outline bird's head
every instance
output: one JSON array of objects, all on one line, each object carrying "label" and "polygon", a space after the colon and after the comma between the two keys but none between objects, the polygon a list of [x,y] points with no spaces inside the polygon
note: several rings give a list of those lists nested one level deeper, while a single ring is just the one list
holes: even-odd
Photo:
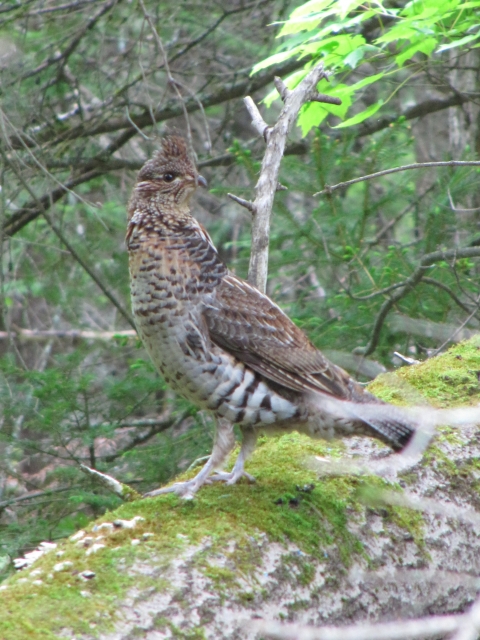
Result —
[{"label": "bird's head", "polygon": [[190,156],[185,139],[177,135],[169,135],[162,140],[161,147],[150,160],[145,163],[138,174],[136,188],[137,194],[148,198],[155,197],[163,202],[178,206],[184,205],[188,203],[197,186],[207,187],[206,180],[198,172],[195,165]]}]

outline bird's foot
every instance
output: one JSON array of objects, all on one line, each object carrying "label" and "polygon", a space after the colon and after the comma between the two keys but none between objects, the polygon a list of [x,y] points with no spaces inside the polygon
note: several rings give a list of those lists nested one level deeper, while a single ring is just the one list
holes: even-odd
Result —
[{"label": "bird's foot", "polygon": [[245,471],[243,469],[239,470],[235,470],[235,467],[231,472],[227,472],[217,471],[214,475],[209,478],[210,481],[220,481],[224,482],[228,485],[235,485],[243,476],[247,479],[249,483],[255,483],[256,481],[255,477],[249,474]]},{"label": "bird's foot", "polygon": [[183,482],[179,482],[169,486],[160,488],[144,494],[144,497],[153,497],[170,493],[173,493],[182,498],[188,500],[193,499],[196,493],[201,487],[204,484],[209,483],[209,479],[206,478],[199,481],[196,477],[191,480]]}]

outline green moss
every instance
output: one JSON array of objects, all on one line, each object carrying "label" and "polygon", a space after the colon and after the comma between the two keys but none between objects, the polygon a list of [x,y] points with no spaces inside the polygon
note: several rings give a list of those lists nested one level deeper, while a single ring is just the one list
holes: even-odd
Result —
[{"label": "green moss", "polygon": [[399,404],[415,404],[420,396],[436,407],[452,407],[466,405],[474,405],[480,403],[480,388],[478,376],[480,369],[480,336],[476,336],[468,341],[456,345],[445,353],[437,357],[428,360],[422,364],[401,368],[394,374],[382,374],[369,385],[369,390],[376,395],[387,401]]},{"label": "green moss", "polygon": [[[264,540],[295,544],[301,552],[296,559],[295,580],[304,585],[309,585],[314,576],[315,559],[323,559],[333,546],[338,551],[338,571],[345,571],[355,554],[364,554],[360,541],[349,531],[348,522],[363,508],[359,493],[366,488],[384,488],[384,483],[379,478],[327,477],[320,481],[305,462],[313,456],[339,456],[342,444],[327,444],[293,433],[280,438],[262,439],[248,466],[248,470],[257,477],[257,484],[241,484],[232,487],[216,484],[204,487],[194,501],[182,501],[172,494],[123,504],[116,512],[107,514],[103,520],[130,519],[139,515],[145,519],[134,529],[124,529],[104,537],[105,548],[89,556],[73,542],[65,541],[58,548],[65,553],[60,558],[52,551],[35,563],[34,568],[42,571],[43,584],[34,585],[28,569],[9,579],[7,589],[0,592],[2,611],[0,619],[0,636],[1,640],[58,639],[63,628],[71,629],[74,634],[90,633],[111,628],[118,605],[132,586],[139,590],[170,588],[167,583],[135,571],[133,564],[154,559],[157,575],[185,545],[209,543],[196,561],[206,577],[230,597],[249,602],[261,593],[253,583],[251,588],[240,588],[238,577],[249,580],[258,566]],[[373,392],[391,401],[409,403],[422,396],[435,406],[480,403],[480,389],[477,373],[480,369],[480,339],[456,346],[444,355],[420,365],[402,369],[394,376],[381,376],[369,387]],[[422,515],[409,509],[385,507],[385,517],[390,518],[422,546]],[[426,454],[426,463],[448,464],[448,458],[434,445]],[[476,477],[475,491],[479,490],[480,462],[455,471],[459,476],[472,474]],[[203,631],[189,633],[179,632],[175,637],[192,639],[203,638]],[[72,568],[53,573],[53,566],[60,561],[73,563]],[[86,582],[78,577],[85,568],[96,572],[95,578]],[[135,548],[131,544],[131,538],[141,539],[146,532],[155,534]],[[226,561],[217,566],[208,559],[221,553]],[[457,438],[448,428],[441,437],[448,439]],[[315,484],[312,490],[302,491],[304,485]],[[172,628],[166,619],[163,625]]]},{"label": "green moss", "polygon": [[419,549],[423,550],[425,545],[424,540],[424,521],[422,513],[416,510],[397,506],[394,507],[386,503],[383,495],[386,488],[388,492],[395,491],[402,492],[400,486],[387,485],[381,478],[373,477],[367,479],[359,487],[357,497],[359,502],[370,507],[376,508],[380,506],[382,515],[385,519],[395,523],[399,527],[407,534],[403,539],[411,538],[415,543]]}]

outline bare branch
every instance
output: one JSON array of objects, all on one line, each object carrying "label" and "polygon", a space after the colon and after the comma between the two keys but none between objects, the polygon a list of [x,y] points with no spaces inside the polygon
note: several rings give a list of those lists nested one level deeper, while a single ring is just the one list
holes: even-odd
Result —
[{"label": "bare branch", "polygon": [[303,104],[311,100],[312,95],[317,95],[316,86],[321,79],[328,77],[320,63],[304,78],[294,90],[288,91],[283,83],[277,77],[275,81],[284,101],[284,106],[276,123],[272,128],[266,128],[263,120],[249,101],[253,123],[266,139],[267,144],[259,179],[256,186],[256,196],[253,205],[252,246],[248,276],[249,282],[253,284],[261,291],[265,291],[266,285],[268,265],[268,252],[270,221],[274,197],[278,181],[278,174],[286,143],[286,139],[297,118],[299,112]]},{"label": "bare branch", "polygon": [[446,161],[444,162],[436,162],[416,163],[384,170],[339,183],[333,186],[327,186],[321,191],[314,193],[313,196],[328,195],[339,189],[344,188],[357,183],[362,182],[383,176],[407,170],[428,168],[445,167],[480,166],[480,161]]},{"label": "bare branch", "polygon": [[9,499],[0,502],[0,511],[5,508],[11,505],[16,503],[23,502],[50,495],[60,493],[76,490],[79,486],[69,486],[67,487],[63,487],[41,491],[36,491],[33,493],[29,493],[25,495],[19,496]]},{"label": "bare branch", "polygon": [[272,620],[251,623],[252,628],[257,633],[257,637],[262,637],[274,640],[411,640],[443,635],[454,632],[461,628],[464,616],[460,615],[436,616],[428,618],[372,624],[356,624],[340,627],[327,626],[319,628],[290,624],[282,624]]},{"label": "bare branch", "polygon": [[459,249],[454,249],[446,251],[439,251],[424,255],[420,262],[420,264],[415,270],[410,277],[406,279],[398,292],[384,301],[376,317],[371,336],[369,341],[365,347],[357,347],[353,352],[358,355],[368,355],[374,351],[378,343],[381,330],[387,315],[393,306],[413,289],[422,279],[425,273],[426,268],[439,261],[454,260],[473,257],[480,257],[480,248],[474,247]]},{"label": "bare branch", "polygon": [[422,280],[423,283],[431,285],[441,289],[447,293],[457,305],[465,311],[469,313],[471,309],[465,304],[461,301],[452,289],[443,283],[432,278],[428,277],[424,277]]},{"label": "bare branch", "polygon": [[436,349],[431,356],[436,356],[451,342],[455,340],[456,336],[460,334],[466,325],[476,314],[478,310],[480,303],[480,295],[477,299],[477,304],[473,311],[469,315],[458,327],[456,327],[452,334],[443,342],[441,346]]},{"label": "bare branch", "polygon": [[85,465],[81,464],[80,466],[81,470],[98,484],[127,502],[141,499],[143,497],[130,486],[120,482],[111,476],[98,471]]},{"label": "bare branch", "polygon": [[36,68],[22,75],[19,79],[17,77],[11,84],[33,77],[43,71],[49,66],[59,62],[65,64],[69,57],[74,51],[88,31],[92,29],[101,17],[104,15],[117,4],[121,0],[108,0],[95,15],[86,22],[64,50],[55,54],[52,58],[49,58]]},{"label": "bare branch", "polygon": [[[79,173],[75,173],[63,183],[63,187],[58,187],[47,193],[34,199],[15,212],[5,221],[2,236],[7,237],[15,234],[61,199],[67,191],[107,173],[111,170],[123,168],[125,162],[111,159],[111,155],[129,141],[137,133],[137,129],[152,125],[152,116],[149,112],[140,117],[131,116],[132,125],[128,118],[123,119],[112,127],[110,125],[114,119],[110,118],[95,127],[92,122],[83,123],[58,136],[51,144],[55,144],[80,137],[87,137],[106,132],[126,129],[108,147],[86,162]],[[246,91],[256,91],[269,83],[276,72],[287,74],[301,67],[304,62],[291,61],[256,75],[253,79],[249,77],[229,85],[223,85],[209,94],[200,94],[197,99],[189,98],[185,101],[185,107],[189,113],[197,111],[200,103],[206,108],[244,95]],[[154,112],[154,117],[157,123],[179,116],[184,112],[176,100],[176,104],[170,103]],[[32,147],[36,144],[31,137],[20,132],[10,137],[9,142],[14,148],[28,146]],[[302,154],[305,150],[302,144],[298,152]],[[133,167],[128,164],[127,168],[137,168],[137,164]],[[50,139],[50,132],[45,140]],[[296,149],[299,145],[291,145]],[[77,161],[72,165],[77,167]]]},{"label": "bare branch", "polygon": [[246,200],[235,195],[227,192],[227,196],[237,203],[241,206],[245,207],[247,209],[251,212],[255,211],[254,210],[254,204],[250,201]]},{"label": "bare branch", "polygon": [[[130,115],[131,121],[126,116],[114,118],[103,118],[96,124],[90,120],[79,124],[65,131],[55,135],[55,130],[47,129],[44,135],[38,135],[36,141],[21,132],[11,137],[10,141],[13,147],[17,147],[20,143],[19,137],[22,137],[27,145],[32,146],[43,143],[48,142],[52,145],[56,145],[66,141],[86,137],[90,137],[101,134],[117,132],[124,129],[131,133],[128,139],[137,133],[135,127],[142,129],[153,124],[152,118],[157,123],[181,116],[184,112],[182,106],[174,99],[152,111],[145,107],[139,115]],[[184,102],[185,107],[189,114],[200,110],[200,103],[205,108],[223,103],[227,101],[261,89],[271,82],[277,73],[284,75],[291,73],[303,66],[304,61],[291,60],[279,65],[268,69],[252,77],[249,76],[247,70],[242,80],[236,80],[231,83],[223,83],[210,92],[200,93],[194,98],[189,96]]]},{"label": "bare branch", "polygon": [[81,266],[90,277],[118,310],[128,323],[135,329],[135,324],[132,317],[115,296],[102,282],[95,273],[88,265],[73,247],[53,221],[45,210],[41,201],[37,199],[36,195],[24,178],[7,156],[0,145],[0,153],[6,166],[10,166],[17,177],[36,204],[47,223],[55,234],[68,250],[72,256]]},{"label": "bare branch", "polygon": [[261,137],[263,137],[266,142],[267,140],[267,133],[269,129],[269,125],[265,122],[258,109],[258,108],[253,100],[250,96],[244,97],[244,102],[252,120],[252,125]]},{"label": "bare branch", "polygon": [[156,435],[170,428],[175,427],[181,423],[189,414],[189,410],[182,412],[178,417],[170,417],[164,420],[153,422],[151,428],[147,433],[134,437],[125,447],[111,455],[104,456],[102,459],[107,463],[112,462],[122,456],[129,451],[142,444],[143,444]]},{"label": "bare branch", "polygon": [[404,355],[397,351],[394,351],[393,354],[398,358],[405,364],[409,365],[418,364],[420,363],[420,361],[410,357]]},{"label": "bare branch", "polygon": [[457,327],[455,324],[449,323],[435,322],[422,318],[412,318],[401,313],[394,313],[388,321],[388,326],[393,333],[405,333],[411,335],[442,341],[449,339],[452,335],[453,342],[459,342],[473,337],[478,331],[466,329],[464,328],[453,336],[455,331]]},{"label": "bare branch", "polygon": [[11,339],[17,338],[22,341],[40,341],[49,340],[53,338],[64,339],[106,340],[110,340],[121,337],[136,338],[137,334],[135,330],[119,331],[99,331],[77,330],[33,330],[27,329],[15,328],[8,332],[0,331],[0,340]]}]

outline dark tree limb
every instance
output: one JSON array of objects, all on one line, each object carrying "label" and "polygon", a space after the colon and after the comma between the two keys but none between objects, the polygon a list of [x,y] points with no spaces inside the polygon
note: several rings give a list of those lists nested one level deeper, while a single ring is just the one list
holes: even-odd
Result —
[{"label": "dark tree limb", "polygon": [[456,93],[446,99],[429,99],[408,108],[400,114],[396,114],[377,119],[370,122],[366,122],[353,129],[355,137],[360,137],[367,136],[387,128],[401,118],[408,120],[428,115],[452,107],[461,105],[467,102],[471,101],[471,97],[460,93]]},{"label": "dark tree limb", "polygon": [[[96,123],[91,119],[86,121],[59,134],[49,131],[44,134],[38,134],[35,140],[29,135],[19,133],[10,137],[10,143],[14,148],[23,147],[23,142],[31,147],[47,143],[54,146],[63,142],[86,137],[90,138],[97,135],[108,133],[113,133],[123,130],[133,130],[130,137],[140,129],[183,115],[183,108],[176,99],[171,99],[167,104],[152,111],[145,106],[142,113],[119,117],[105,118]],[[250,77],[247,69],[242,79],[229,83],[223,83],[212,91],[199,93],[196,97],[190,97],[184,100],[185,109],[189,114],[200,110],[200,103],[205,108],[218,105],[229,100],[241,97],[248,93],[255,92],[269,84],[277,74],[287,75],[299,69],[304,65],[305,61],[291,60]]]},{"label": "dark tree limb", "polygon": [[439,261],[455,260],[466,258],[480,257],[480,248],[472,247],[467,248],[438,251],[424,255],[415,271],[403,283],[403,285],[397,293],[385,300],[380,309],[375,320],[370,339],[365,347],[358,347],[353,351],[357,355],[362,355],[366,356],[372,353],[378,344],[381,331],[385,320],[392,307],[417,286],[424,276],[427,268]]}]

